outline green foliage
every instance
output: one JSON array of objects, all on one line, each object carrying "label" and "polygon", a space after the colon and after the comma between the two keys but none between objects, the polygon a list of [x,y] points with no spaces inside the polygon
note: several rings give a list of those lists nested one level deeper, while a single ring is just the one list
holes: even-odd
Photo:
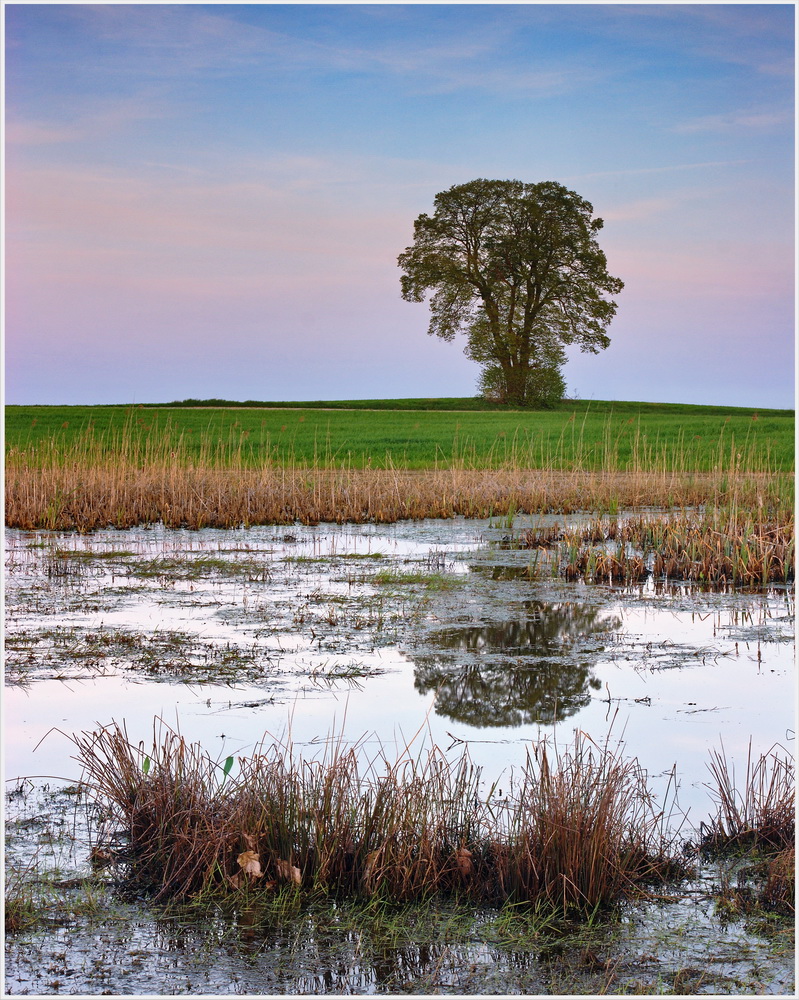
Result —
[{"label": "green foliage", "polygon": [[[524,389],[525,397],[529,405],[535,408],[546,409],[554,408],[558,402],[562,400],[566,391],[566,385],[558,366],[539,366],[529,368],[524,381]],[[478,387],[483,396],[491,400],[502,401],[507,394],[507,386],[505,376],[500,366],[488,364],[483,370],[478,381]]]},{"label": "green foliage", "polygon": [[434,216],[420,215],[414,223],[414,243],[400,255],[402,297],[419,303],[430,293],[430,334],[450,341],[459,333],[467,334],[466,354],[487,369],[489,393],[519,405],[550,403],[557,384],[550,376],[545,387],[536,384],[535,372],[558,371],[565,360],[564,344],[576,344],[594,354],[610,344],[606,332],[617,306],[608,296],[620,293],[624,283],[608,273],[606,259],[596,239],[603,220],[593,217],[593,205],[556,182],[529,183],[480,179],[450,188],[436,196]]}]

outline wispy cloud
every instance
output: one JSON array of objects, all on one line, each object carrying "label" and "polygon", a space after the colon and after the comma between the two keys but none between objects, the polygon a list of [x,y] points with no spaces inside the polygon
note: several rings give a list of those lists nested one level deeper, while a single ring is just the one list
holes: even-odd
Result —
[{"label": "wispy cloud", "polygon": [[672,126],[672,131],[684,133],[717,132],[739,130],[763,130],[784,129],[793,125],[794,119],[792,110],[778,109],[740,110],[703,116]]},{"label": "wispy cloud", "polygon": [[591,7],[589,16],[586,9],[576,5],[566,9],[565,15],[580,23],[589,17],[594,30],[603,34],[647,45],[667,48],[673,52],[691,54],[710,62],[739,66],[765,76],[792,78],[794,73],[793,39],[794,35],[793,4],[686,3],[682,4],[649,3],[645,4],[604,4]]},{"label": "wispy cloud", "polygon": [[76,5],[73,16],[111,48],[100,60],[110,74],[124,72],[126,66],[134,66],[138,77],[164,81],[202,74],[229,76],[247,70],[261,74],[290,73],[296,78],[312,78],[332,72],[395,77],[413,93],[452,93],[465,90],[495,93],[560,94],[593,85],[619,69],[600,59],[569,58],[564,52],[515,62],[513,56],[513,31],[517,21],[505,23],[500,17],[477,28],[452,23],[443,39],[440,32],[422,43],[417,36],[398,41],[389,30],[365,43],[316,39],[237,20],[221,6],[210,11],[187,5]]},{"label": "wispy cloud", "polygon": [[86,97],[80,102],[73,102],[65,117],[63,108],[59,109],[58,116],[49,121],[27,119],[18,113],[9,112],[6,124],[6,141],[10,147],[49,145],[82,141],[88,138],[108,135],[145,121],[163,120],[172,117],[177,113],[177,109],[153,89],[125,97]]},{"label": "wispy cloud", "polygon": [[79,126],[61,125],[37,121],[18,121],[6,121],[5,132],[6,143],[10,146],[32,146],[49,145],[77,141],[86,135],[85,129]]},{"label": "wispy cloud", "polygon": [[638,199],[621,203],[603,208],[602,216],[605,221],[639,221],[673,211],[677,203],[683,199],[666,197],[654,197],[656,198]]},{"label": "wispy cloud", "polygon": [[187,73],[213,70],[234,72],[281,48],[282,39],[279,34],[256,26],[242,24],[227,16],[194,6],[145,4],[90,4],[73,6],[72,17],[104,44],[108,52],[104,58],[97,52],[104,65],[112,65],[126,57],[135,61],[141,74],[165,79]]},{"label": "wispy cloud", "polygon": [[233,299],[245,283],[253,291],[286,291],[286,282],[306,289],[343,282],[355,288],[365,275],[392,269],[408,219],[391,211],[357,210],[345,195],[337,200],[321,192],[287,187],[262,179],[230,181],[168,176],[162,173],[146,177],[108,170],[37,168],[13,171],[6,184],[11,221],[7,233],[8,262],[15,268],[22,258],[38,273],[52,265],[52,278],[75,280],[79,273],[89,284],[102,275],[115,286],[163,286],[168,283],[206,298],[210,295]]},{"label": "wispy cloud", "polygon": [[622,168],[606,171],[583,173],[565,178],[568,182],[598,178],[611,178],[652,174],[659,174],[707,169],[715,170],[719,168],[742,165],[752,161],[746,159],[706,161],[677,164],[666,164],[648,167],[630,168]]}]

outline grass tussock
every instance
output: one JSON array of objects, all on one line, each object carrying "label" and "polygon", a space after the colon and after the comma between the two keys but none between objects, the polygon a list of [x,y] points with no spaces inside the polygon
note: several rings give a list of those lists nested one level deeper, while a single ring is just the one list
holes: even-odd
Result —
[{"label": "grass tussock", "polygon": [[759,903],[762,909],[788,916],[795,913],[796,888],[795,883],[795,846],[792,845],[767,860],[765,882],[759,894]]},{"label": "grass tussock", "polygon": [[41,918],[41,909],[38,905],[34,891],[29,882],[30,872],[27,870],[21,874],[17,873],[7,873],[5,881],[4,906],[4,927],[6,935],[20,933],[36,926]]},{"label": "grass tussock", "polygon": [[711,760],[708,766],[712,779],[708,786],[717,805],[716,815],[710,824],[702,828],[702,848],[709,853],[723,853],[728,851],[755,850],[774,855],[793,850],[795,842],[796,791],[794,758],[779,746],[753,760],[750,744],[742,785],[737,784],[734,766],[728,761],[724,749],[711,751]]},{"label": "grass tussock", "polygon": [[521,535],[520,544],[531,549],[557,549],[556,571],[568,579],[583,579],[589,582],[637,583],[649,577],[715,586],[766,587],[775,583],[790,583],[795,577],[795,540],[792,508],[780,504],[764,510],[761,497],[757,509],[743,509],[736,505],[654,517],[640,516],[623,519],[598,519],[588,525],[563,532],[556,526],[546,530],[532,529]]},{"label": "grass tussock", "polygon": [[131,839],[124,855],[130,884],[161,899],[184,899],[204,893],[268,893],[286,887],[337,895],[402,902],[453,892],[478,902],[528,901],[564,914],[588,915],[638,891],[645,882],[670,874],[675,863],[664,840],[664,814],[656,809],[639,766],[580,735],[570,753],[553,754],[540,745],[532,751],[507,801],[480,797],[480,774],[465,754],[453,764],[439,748],[391,761],[382,753],[364,762],[363,750],[332,742],[322,759],[304,760],[279,743],[240,761],[234,776],[230,757],[223,766],[170,730],[158,732],[150,753],[130,743],[123,729],[113,727],[73,737],[89,782],[102,800],[110,803]]}]

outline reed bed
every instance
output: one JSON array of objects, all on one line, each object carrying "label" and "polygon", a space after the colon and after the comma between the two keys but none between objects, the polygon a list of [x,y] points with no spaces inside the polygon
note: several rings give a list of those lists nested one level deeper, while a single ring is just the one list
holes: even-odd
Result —
[{"label": "reed bed", "polygon": [[765,587],[777,583],[787,584],[795,579],[795,547],[793,509],[784,504],[764,509],[761,495],[759,506],[753,510],[742,508],[737,504],[715,507],[699,511],[682,511],[665,516],[636,516],[625,518],[598,518],[586,526],[562,532],[559,528],[531,529],[521,535],[520,545],[537,550],[557,548],[554,569],[568,579],[583,579],[590,582],[638,583],[650,576],[663,580],[688,581],[707,586]]},{"label": "reed bed", "polygon": [[731,480],[727,473],[679,474],[670,472],[562,471],[551,469],[474,469],[454,468],[422,471],[269,467],[261,470],[188,467],[156,461],[133,465],[121,457],[101,464],[61,463],[32,466],[22,456],[11,454],[6,462],[5,523],[15,528],[90,531],[111,527],[123,528],[158,522],[171,527],[234,527],[260,524],[392,522],[403,519],[466,517],[487,517],[509,513],[560,512],[718,503],[785,505],[792,502],[792,478],[755,473]]},{"label": "reed bed", "polygon": [[363,749],[331,741],[322,759],[304,760],[279,742],[239,761],[234,777],[230,757],[222,766],[174,731],[157,728],[151,751],[131,744],[123,728],[115,727],[73,737],[88,782],[102,802],[110,804],[130,838],[122,854],[129,885],[163,900],[213,894],[273,892],[283,886],[303,891],[397,901],[419,900],[440,893],[456,893],[476,902],[529,901],[565,915],[587,915],[640,891],[645,883],[670,876],[679,866],[664,835],[664,813],[656,808],[639,765],[580,735],[569,753],[553,754],[539,745],[531,752],[511,795],[501,803],[480,794],[480,772],[465,754],[453,763],[437,747],[413,756],[409,749],[392,761],[382,751],[366,760]]}]

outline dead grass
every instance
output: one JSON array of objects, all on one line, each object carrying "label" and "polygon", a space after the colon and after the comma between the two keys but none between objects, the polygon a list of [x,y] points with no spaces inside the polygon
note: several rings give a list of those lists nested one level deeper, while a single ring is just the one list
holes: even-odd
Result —
[{"label": "dead grass", "polygon": [[768,860],[767,865],[765,882],[759,894],[758,901],[761,908],[783,915],[793,915],[795,911],[796,890],[795,883],[795,846],[791,845]]},{"label": "dead grass", "polygon": [[702,848],[712,853],[753,849],[778,855],[793,848],[795,840],[796,791],[794,758],[778,746],[753,760],[750,743],[745,772],[741,783],[737,783],[734,765],[727,758],[724,749],[711,751],[711,760],[708,766],[712,779],[708,787],[717,804],[717,813],[711,823],[702,830]]},{"label": "dead grass", "polygon": [[277,743],[239,762],[237,774],[228,776],[233,760],[221,764],[171,730],[158,729],[151,751],[131,745],[123,729],[115,727],[73,737],[88,780],[99,799],[112,805],[131,840],[124,857],[131,886],[159,897],[184,899],[199,893],[271,892],[280,886],[401,902],[452,892],[482,902],[525,901],[543,904],[562,914],[586,915],[637,892],[646,881],[667,875],[675,865],[663,836],[663,814],[655,809],[640,766],[580,736],[570,753],[553,754],[541,746],[531,752],[512,796],[501,805],[481,795],[479,771],[465,755],[453,763],[437,748],[391,760],[381,752],[367,760],[362,749],[331,742],[322,759],[302,760],[288,747]]},{"label": "dead grass", "polygon": [[638,507],[688,506],[734,502],[755,507],[759,498],[790,493],[791,477],[761,473],[731,479],[725,474],[692,474],[665,472],[569,471],[522,469],[450,469],[415,472],[379,469],[336,470],[268,467],[263,470],[173,466],[161,460],[134,465],[122,457],[95,465],[84,461],[30,464],[23,455],[11,454],[6,461],[6,525],[27,530],[46,529],[87,531],[159,522],[171,527],[228,527],[257,524],[394,522],[401,519],[475,517],[531,512],[628,509]]},{"label": "dead grass", "polygon": [[[583,579],[589,582],[637,583],[651,575],[660,580],[687,581],[704,585],[759,587],[792,582],[795,574],[795,547],[793,509],[786,504],[776,504],[764,510],[761,496],[759,505],[753,510],[734,505],[673,513],[668,516],[598,519],[586,526],[563,531],[557,527],[529,530],[520,537],[519,545],[538,550],[556,549],[555,571],[569,579]],[[552,559],[544,559],[544,565],[552,565]]]}]

